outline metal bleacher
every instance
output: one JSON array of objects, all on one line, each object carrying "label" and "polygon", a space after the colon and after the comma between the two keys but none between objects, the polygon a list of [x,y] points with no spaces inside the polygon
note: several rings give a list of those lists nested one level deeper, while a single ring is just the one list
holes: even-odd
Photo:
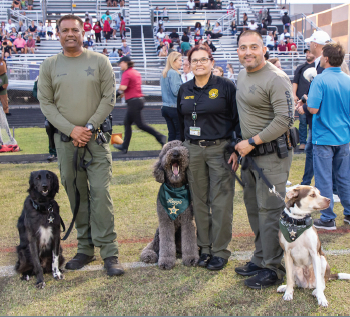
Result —
[{"label": "metal bleacher", "polygon": [[[222,61],[232,64],[237,75],[241,67],[236,53],[237,47],[237,37],[231,35],[228,25],[233,18],[227,14],[226,6],[231,2],[235,4],[236,12],[235,19],[242,23],[243,13],[247,13],[249,20],[256,19],[260,10],[264,7],[270,8],[274,28],[281,25],[280,16],[280,10],[276,5],[274,0],[264,0],[264,3],[258,3],[253,0],[226,0],[222,1],[222,10],[197,10],[195,14],[187,14],[186,4],[188,0],[126,0],[124,8],[108,7],[105,0],[34,0],[34,10],[25,12],[25,17],[16,17],[25,20],[28,24],[32,19],[36,23],[41,20],[50,21],[54,24],[61,16],[69,13],[84,17],[85,12],[89,12],[95,23],[108,9],[113,18],[120,11],[125,18],[127,27],[127,36],[126,40],[131,50],[131,56],[135,64],[136,69],[140,71],[143,79],[145,93],[160,94],[159,81],[164,64],[164,60],[156,56],[157,41],[154,35],[155,25],[153,11],[158,6],[160,11],[166,6],[170,20],[162,22],[168,34],[175,28],[182,36],[182,31],[190,25],[193,31],[195,23],[200,22],[203,26],[208,19],[213,24],[217,21],[222,22],[224,33],[222,38],[211,40],[218,50],[214,54],[215,61]],[[10,80],[10,89],[22,87],[23,90],[31,90],[33,81],[38,73],[38,68],[44,59],[60,52],[62,48],[59,41],[54,38],[52,41],[47,38],[43,38],[34,55],[23,55],[17,56],[13,54],[12,61],[8,61]],[[282,66],[291,77],[294,69],[305,59],[299,47],[299,57],[293,56],[282,57]],[[94,51],[101,53],[105,47],[109,53],[114,48],[118,49],[123,45],[117,32],[117,38],[95,46]],[[11,7],[12,0],[1,0],[0,15],[5,22],[8,17],[7,10]],[[120,79],[119,68],[115,67],[117,83]],[[45,3],[45,10],[42,8]]]}]

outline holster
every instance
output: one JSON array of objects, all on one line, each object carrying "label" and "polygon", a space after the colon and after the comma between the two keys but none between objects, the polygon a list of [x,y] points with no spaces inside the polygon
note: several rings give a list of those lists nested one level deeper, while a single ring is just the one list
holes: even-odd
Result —
[{"label": "holster", "polygon": [[55,149],[54,137],[55,131],[56,130],[54,126],[46,119],[45,120],[45,124],[46,132],[48,136],[49,140],[49,146],[51,149]]},{"label": "holster", "polygon": [[291,144],[294,149],[299,143],[300,140],[299,139],[299,131],[296,127],[292,127],[288,132],[289,132]]}]

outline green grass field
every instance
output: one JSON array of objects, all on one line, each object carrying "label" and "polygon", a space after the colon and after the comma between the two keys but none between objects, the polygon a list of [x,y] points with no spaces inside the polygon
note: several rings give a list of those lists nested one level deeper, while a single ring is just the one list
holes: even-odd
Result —
[{"label": "green grass field", "polygon": [[[259,291],[248,289],[243,285],[244,278],[235,274],[234,267],[246,262],[234,260],[229,262],[226,268],[218,273],[199,268],[187,268],[180,264],[170,271],[162,271],[156,267],[128,269],[123,277],[107,278],[104,271],[79,272],[65,271],[65,280],[55,282],[51,275],[45,275],[46,286],[45,290],[36,290],[34,277],[28,282],[20,281],[19,276],[7,277],[0,277],[0,315],[348,315],[350,310],[348,298],[350,291],[350,283],[346,281],[333,281],[327,284],[325,294],[330,304],[327,309],[320,308],[309,290],[295,289],[293,302],[285,302],[276,291],[277,287]],[[122,263],[138,261],[140,253],[154,233],[157,226],[156,199],[159,186],[152,177],[152,167],[154,160],[113,162],[113,176],[111,186],[111,195],[114,203],[115,215],[115,225],[118,235],[120,258]],[[49,164],[0,165],[1,180],[0,184],[1,200],[0,223],[0,266],[14,265],[16,260],[14,248],[19,242],[16,224],[22,208],[28,186],[28,178],[31,171],[41,169],[48,169],[59,174],[56,163]],[[237,183],[234,203],[233,238],[229,247],[231,251],[253,251],[254,238],[251,233],[242,197],[242,190]],[[336,233],[320,234],[321,241],[325,250],[337,250],[349,248],[350,233]],[[327,256],[332,272],[350,272],[349,255]],[[289,179],[294,185],[300,182],[304,166],[305,155],[295,155]],[[67,226],[72,218],[66,194],[62,188],[56,198],[60,206],[61,215]],[[76,233],[75,228],[69,238],[63,245],[65,258],[69,260],[75,253]],[[138,145],[139,149],[150,149],[149,139],[139,140],[142,134],[134,134],[132,147]],[[349,229],[349,225],[344,225],[341,205],[336,203],[337,228]],[[97,261],[91,265],[103,264],[96,248]],[[21,140],[19,132],[17,140]],[[32,148],[28,143],[28,151]]]}]

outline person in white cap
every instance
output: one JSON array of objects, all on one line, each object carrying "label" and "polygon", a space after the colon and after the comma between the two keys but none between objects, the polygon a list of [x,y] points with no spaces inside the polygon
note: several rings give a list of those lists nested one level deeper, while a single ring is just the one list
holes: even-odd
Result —
[{"label": "person in white cap", "polygon": [[323,69],[320,65],[320,59],[322,54],[322,50],[323,48],[326,44],[331,42],[331,39],[329,35],[324,31],[317,31],[312,34],[312,36],[306,39],[305,38],[305,42],[309,44],[310,48],[310,52],[316,57],[315,62],[315,67],[317,71],[318,74],[322,73]]}]

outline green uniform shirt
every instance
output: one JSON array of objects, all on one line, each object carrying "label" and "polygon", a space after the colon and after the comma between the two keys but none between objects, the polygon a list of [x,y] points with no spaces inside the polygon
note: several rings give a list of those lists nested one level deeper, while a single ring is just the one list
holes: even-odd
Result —
[{"label": "green uniform shirt", "polygon": [[61,53],[48,58],[41,64],[38,85],[38,97],[42,112],[53,125],[60,131],[69,136],[75,126],[84,126],[88,123],[92,123],[96,129],[112,111],[116,101],[115,76],[111,65],[107,57],[101,54],[84,49],[83,53],[77,57],[68,57]]},{"label": "green uniform shirt", "polygon": [[[0,76],[0,86],[2,86],[6,84],[8,84],[8,78],[6,73]],[[5,90],[0,91],[0,95],[6,95],[7,93],[7,89],[3,89]]]},{"label": "green uniform shirt", "polygon": [[237,88],[236,97],[242,135],[245,140],[258,134],[261,139],[264,143],[274,140],[284,133],[293,125],[294,117],[293,96],[291,83],[287,75],[269,62],[267,62],[265,66],[257,72],[250,73],[245,70],[240,71],[237,81]]}]

